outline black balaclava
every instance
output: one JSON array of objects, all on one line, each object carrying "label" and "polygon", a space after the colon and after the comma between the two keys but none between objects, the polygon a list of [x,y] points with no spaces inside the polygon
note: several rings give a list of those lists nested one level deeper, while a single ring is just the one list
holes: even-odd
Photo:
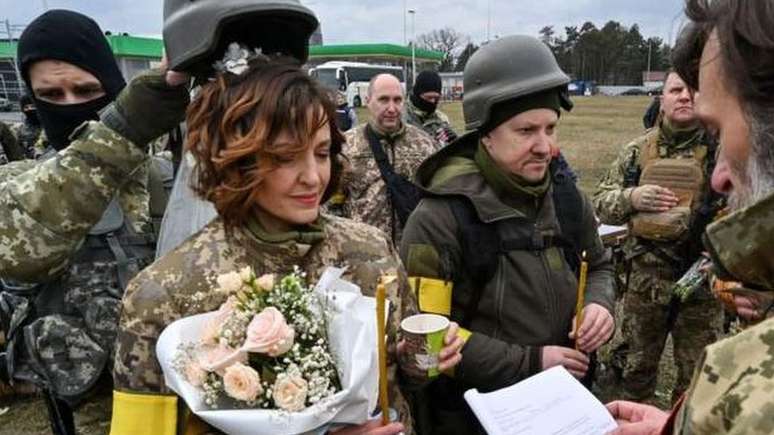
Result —
[{"label": "black balaclava", "polygon": [[421,98],[421,94],[428,92],[436,92],[441,93],[442,87],[441,78],[438,73],[431,71],[422,71],[417,76],[411,95],[409,97],[413,105],[422,111],[428,114],[432,114],[437,108],[437,103],[429,102]]},{"label": "black balaclava", "polygon": [[[82,14],[65,10],[51,10],[40,16],[27,26],[18,43],[18,63],[22,76],[35,103],[38,117],[49,141],[58,151],[70,144],[69,137],[76,127],[88,120],[97,120],[99,111],[113,101],[124,86],[125,82],[116,62],[109,44],[96,22]],[[100,81],[105,92],[104,96],[84,103],[69,105],[59,105],[43,101],[35,97],[30,83],[29,70],[34,63],[43,60],[56,60],[66,62],[89,72]]]},{"label": "black balaclava", "polygon": [[[35,103],[33,99],[30,95],[25,93],[20,98],[19,103],[21,110],[25,117],[25,121],[26,123],[35,127],[39,127],[40,123],[39,119],[37,115]],[[32,109],[25,110],[25,107],[31,105],[32,105]]]}]

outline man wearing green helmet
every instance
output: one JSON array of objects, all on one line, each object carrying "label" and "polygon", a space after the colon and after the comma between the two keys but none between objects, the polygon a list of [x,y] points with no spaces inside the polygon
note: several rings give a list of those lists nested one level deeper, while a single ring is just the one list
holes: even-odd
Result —
[{"label": "man wearing green helmet", "polygon": [[[423,162],[415,179],[426,195],[408,221],[399,251],[418,299],[420,310],[448,316],[465,328],[462,361],[452,374],[442,376],[418,393],[416,416],[419,433],[467,434],[483,432],[461,396],[468,387],[486,391],[502,388],[553,366],[562,365],[577,378],[584,378],[591,367],[589,355],[613,335],[613,275],[610,255],[599,239],[592,204],[575,186],[572,176],[558,162],[555,141],[560,110],[573,107],[565,91],[569,78],[560,70],[551,51],[537,39],[526,36],[508,36],[482,47],[469,61],[464,72],[465,96],[462,104],[468,133]],[[579,335],[573,330],[578,282],[575,273],[582,251],[588,264],[588,283]]]}]

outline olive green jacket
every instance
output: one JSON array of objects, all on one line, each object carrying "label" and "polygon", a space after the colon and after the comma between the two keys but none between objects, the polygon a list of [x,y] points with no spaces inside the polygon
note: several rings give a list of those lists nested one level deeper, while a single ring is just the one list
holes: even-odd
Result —
[{"label": "olive green jacket", "polygon": [[[464,325],[471,333],[462,351],[463,360],[455,370],[455,381],[460,390],[473,387],[486,391],[506,387],[542,370],[541,351],[545,345],[572,346],[568,335],[575,312],[578,281],[559,248],[552,247],[542,251],[512,251],[499,256],[499,266],[494,278],[483,285],[482,294],[477,310],[469,325]],[[400,253],[418,297],[421,311],[433,311],[437,303],[427,303],[434,298],[427,293],[442,291],[443,286],[425,285],[424,281],[451,283],[451,318],[460,321],[473,289],[465,288],[461,278],[464,267],[460,239],[460,229],[451,209],[454,198],[463,197],[472,203],[480,220],[496,225],[502,240],[533,233],[533,229],[543,236],[557,235],[560,231],[550,189],[543,197],[535,201],[525,201],[518,198],[499,198],[487,183],[472,158],[479,141],[476,135],[467,135],[437,153],[423,163],[418,171],[416,182],[428,194],[408,220],[400,248]],[[602,246],[591,202],[583,196],[583,228],[587,228],[581,241],[581,249],[587,251],[589,270],[585,304],[598,303],[613,313],[613,270],[609,252]]]}]

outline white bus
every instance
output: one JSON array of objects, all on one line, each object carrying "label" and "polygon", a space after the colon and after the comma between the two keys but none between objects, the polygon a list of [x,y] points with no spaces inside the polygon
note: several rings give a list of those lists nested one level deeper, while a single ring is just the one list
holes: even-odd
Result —
[{"label": "white bus", "polygon": [[377,65],[355,62],[331,61],[310,69],[309,73],[325,86],[329,88],[339,90],[345,93],[349,106],[360,107],[365,103],[369,82],[373,76],[384,73],[388,73],[397,77],[405,90],[405,81],[403,68],[397,66]]}]

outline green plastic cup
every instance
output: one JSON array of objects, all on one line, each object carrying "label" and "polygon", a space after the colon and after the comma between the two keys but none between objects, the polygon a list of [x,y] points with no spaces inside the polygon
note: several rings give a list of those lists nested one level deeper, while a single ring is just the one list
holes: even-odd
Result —
[{"label": "green plastic cup", "polygon": [[432,378],[438,376],[439,354],[444,345],[444,338],[449,325],[449,320],[445,317],[434,314],[418,314],[405,318],[401,323],[401,328],[404,334],[405,350],[407,357],[403,369],[418,377]]}]

